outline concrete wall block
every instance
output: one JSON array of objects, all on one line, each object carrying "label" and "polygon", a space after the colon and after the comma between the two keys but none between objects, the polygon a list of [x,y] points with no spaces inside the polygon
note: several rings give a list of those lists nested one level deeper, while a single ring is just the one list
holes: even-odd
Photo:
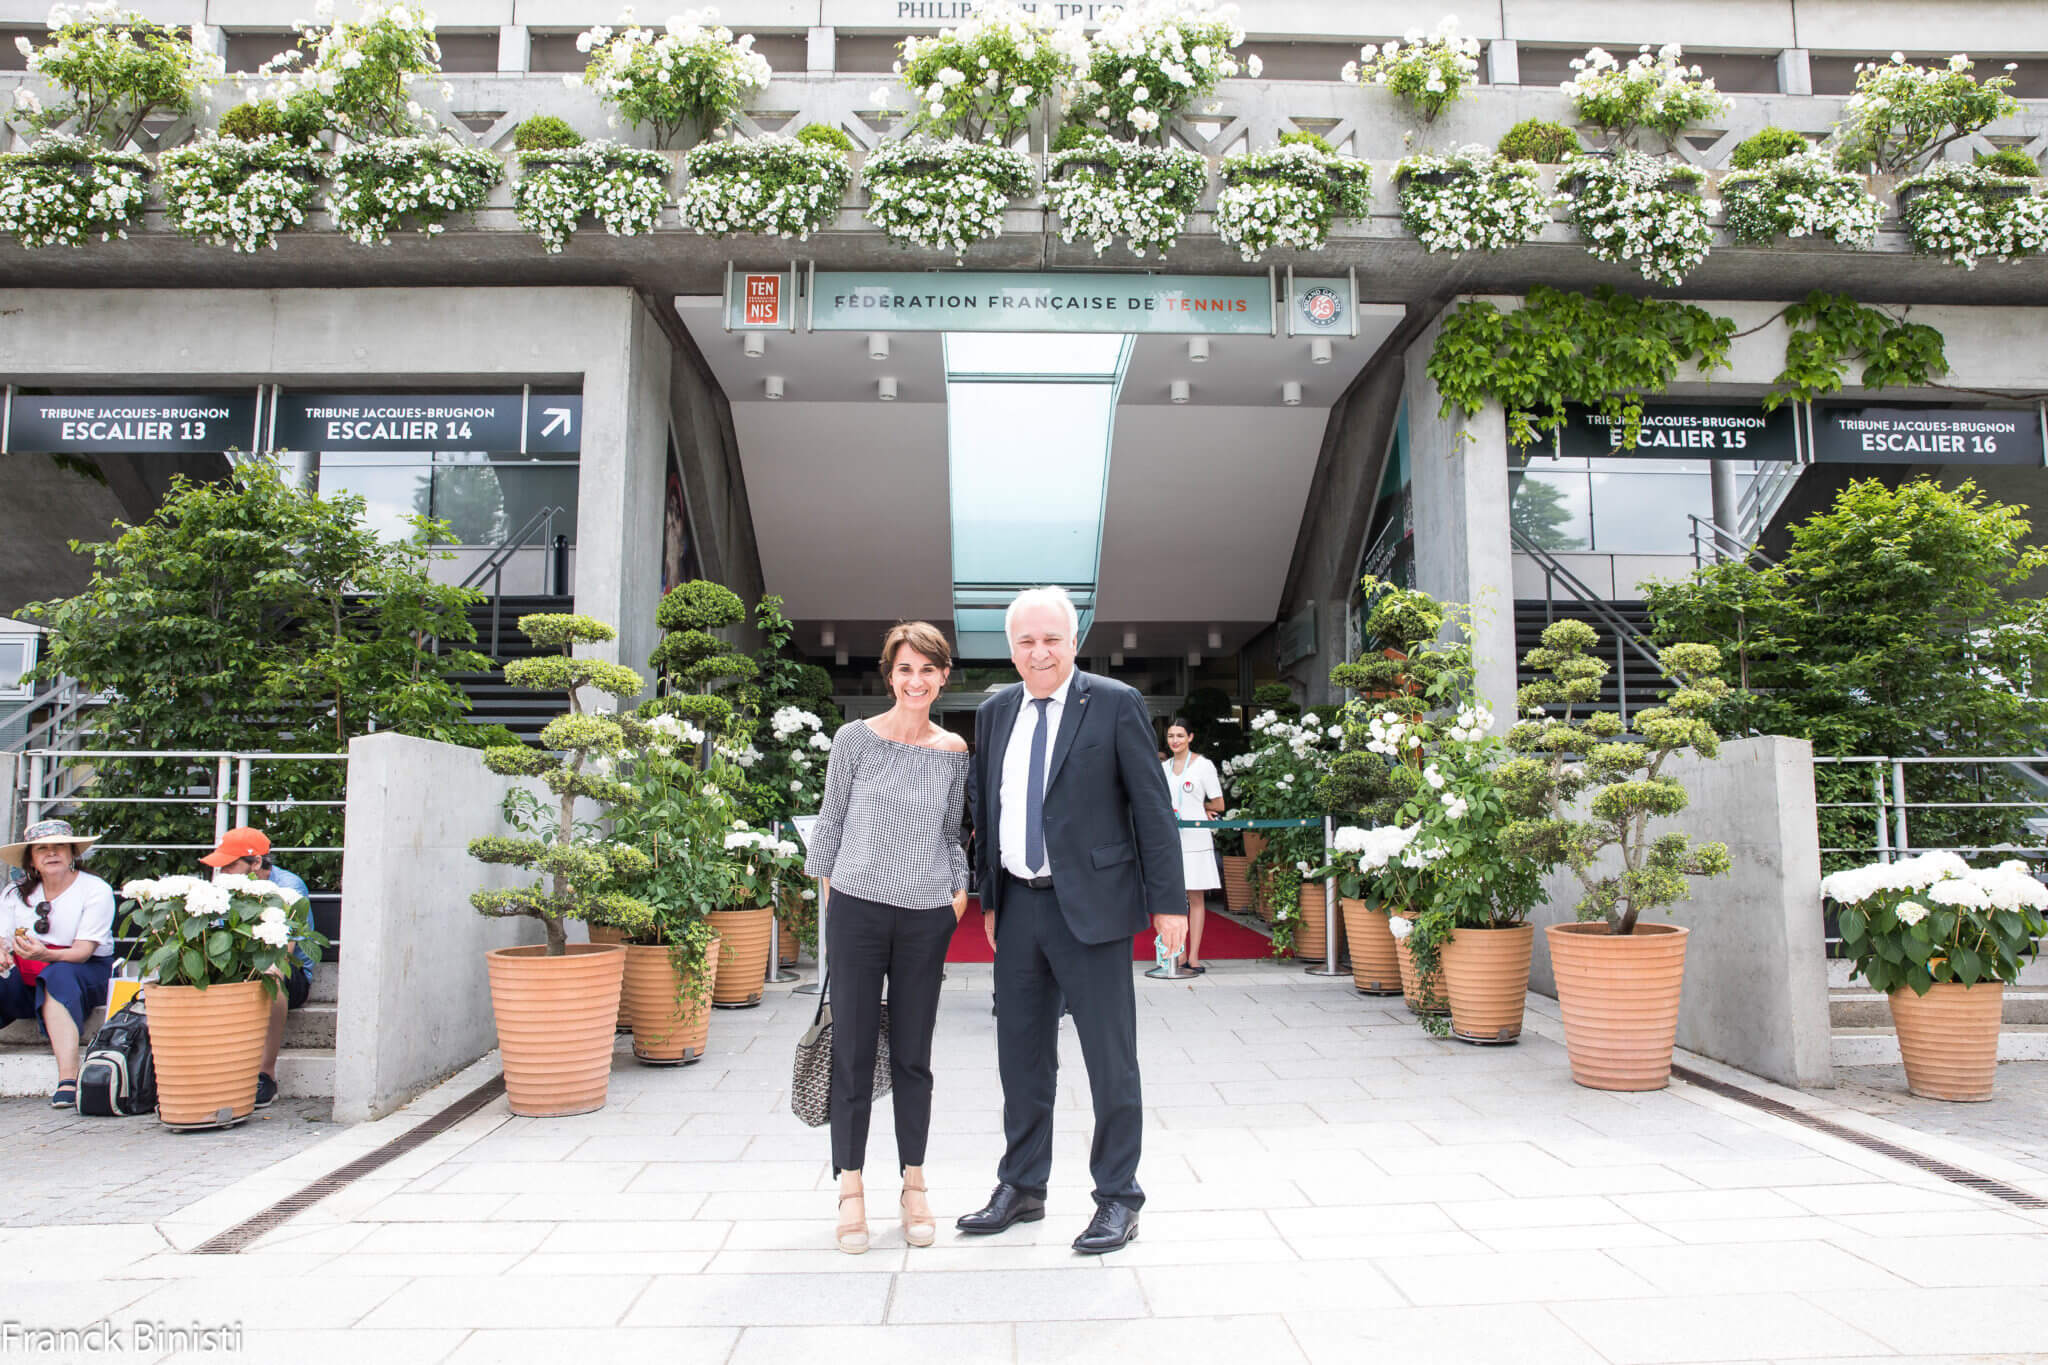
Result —
[{"label": "concrete wall block", "polygon": [[[1681,819],[1654,824],[1653,833],[1668,827],[1729,844],[1733,868],[1728,878],[1695,881],[1695,898],[1670,908],[1669,919],[1690,929],[1677,1045],[1789,1086],[1832,1086],[1827,972],[1819,891],[1820,865],[1811,747],[1805,740],[1764,737],[1725,743],[1718,760],[1676,759],[1664,769],[1687,787],[1692,802]],[[1572,921],[1584,888],[1567,870],[1544,880],[1548,903],[1532,917],[1539,926]],[[1553,997],[1557,990],[1542,933],[1530,975],[1532,988]]]},{"label": "concrete wall block", "polygon": [[484,951],[543,940],[538,921],[486,919],[469,905],[468,895],[474,889],[518,885],[526,876],[517,869],[479,863],[468,856],[467,844],[473,837],[504,832],[499,804],[516,781],[487,772],[478,751],[392,733],[355,738],[350,747],[344,841],[348,931],[337,1009],[335,1116],[339,1122],[360,1122],[384,1116],[497,1046]]}]

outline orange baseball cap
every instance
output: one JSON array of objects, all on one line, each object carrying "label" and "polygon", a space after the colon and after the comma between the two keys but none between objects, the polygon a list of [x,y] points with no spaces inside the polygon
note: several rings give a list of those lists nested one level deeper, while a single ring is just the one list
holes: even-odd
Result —
[{"label": "orange baseball cap", "polygon": [[206,866],[219,868],[242,859],[267,855],[271,847],[270,841],[264,833],[252,827],[238,827],[226,831],[215,850],[199,860]]}]

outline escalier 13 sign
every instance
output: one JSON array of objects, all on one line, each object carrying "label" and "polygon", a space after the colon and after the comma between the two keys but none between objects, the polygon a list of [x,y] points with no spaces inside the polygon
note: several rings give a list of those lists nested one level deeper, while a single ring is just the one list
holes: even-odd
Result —
[{"label": "escalier 13 sign", "polygon": [[[1279,283],[1271,276],[1116,275],[1107,273],[746,271],[735,267],[725,293],[728,330],[1037,332],[1049,333],[1233,335],[1353,335],[1356,300],[1351,279],[1295,277]],[[1285,318],[1276,313],[1276,293],[1286,293]]]}]

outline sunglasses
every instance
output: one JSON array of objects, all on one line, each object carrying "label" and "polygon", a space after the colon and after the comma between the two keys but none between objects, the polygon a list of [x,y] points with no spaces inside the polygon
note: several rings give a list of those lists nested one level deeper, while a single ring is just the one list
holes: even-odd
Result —
[{"label": "sunglasses", "polygon": [[36,905],[35,910],[37,916],[34,926],[34,932],[40,935],[50,932],[52,908],[48,900],[43,900]]}]

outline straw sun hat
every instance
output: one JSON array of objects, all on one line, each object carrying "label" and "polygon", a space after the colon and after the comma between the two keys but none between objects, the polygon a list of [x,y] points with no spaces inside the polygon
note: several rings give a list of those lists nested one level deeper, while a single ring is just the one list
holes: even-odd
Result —
[{"label": "straw sun hat", "polygon": [[27,828],[21,841],[0,847],[0,860],[19,868],[27,868],[27,850],[35,846],[67,844],[73,847],[76,855],[81,855],[100,837],[75,834],[69,821],[49,819],[34,823]]}]

